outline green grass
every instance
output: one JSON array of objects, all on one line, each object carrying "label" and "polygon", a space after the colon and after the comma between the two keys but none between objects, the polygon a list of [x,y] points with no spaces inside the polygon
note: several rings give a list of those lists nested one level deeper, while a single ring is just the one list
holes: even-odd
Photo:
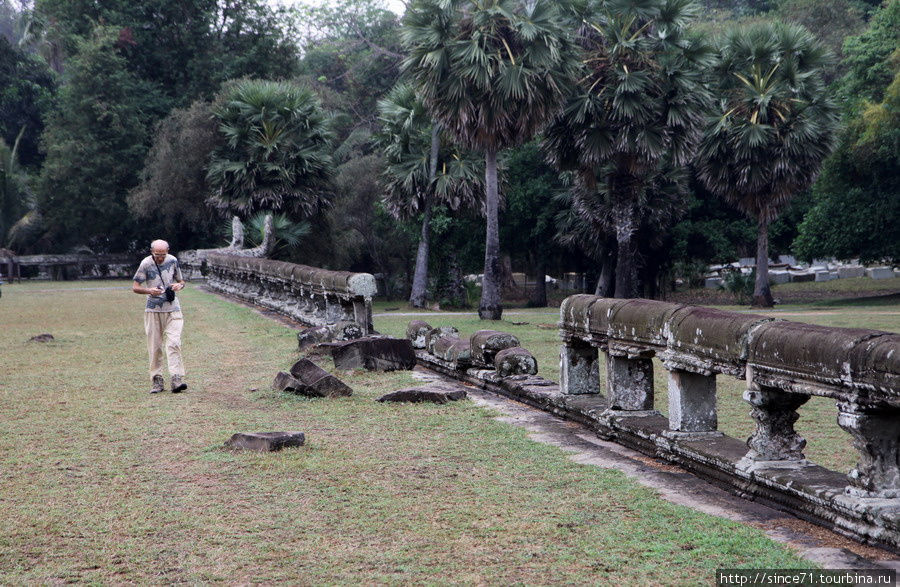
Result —
[{"label": "green grass", "polygon": [[[349,399],[312,400],[271,392],[270,381],[296,358],[294,331],[253,311],[189,287],[181,296],[186,316],[184,343],[190,390],[183,395],[149,395],[141,315],[144,299],[122,290],[84,291],[43,283],[5,284],[0,302],[0,344],[4,350],[0,392],[0,583],[294,582],[299,583],[559,583],[692,584],[709,582],[716,567],[805,567],[809,565],[756,530],[674,505],[616,471],[575,464],[560,449],[531,441],[524,430],[495,420],[495,414],[468,401],[444,405],[381,405],[374,401],[381,393],[416,383],[409,373],[339,373],[355,392]],[[309,440],[305,447],[269,454],[233,453],[221,447],[233,431],[303,430]],[[555,331],[523,325],[514,328],[549,367],[557,345]],[[383,331],[394,331],[404,323],[398,317],[375,322]],[[57,337],[50,343],[25,342],[43,331]],[[553,316],[534,312],[536,324]]]}]

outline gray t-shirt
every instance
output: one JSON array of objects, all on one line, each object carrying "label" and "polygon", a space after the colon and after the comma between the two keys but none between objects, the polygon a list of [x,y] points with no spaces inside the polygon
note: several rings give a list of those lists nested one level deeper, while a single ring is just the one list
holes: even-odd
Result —
[{"label": "gray t-shirt", "polygon": [[[133,280],[146,287],[159,287],[163,289],[183,280],[182,274],[176,258],[171,255],[167,255],[164,261],[158,265],[162,275],[161,279],[152,255],[142,260],[134,276]],[[148,295],[145,312],[173,312],[181,310],[178,296],[170,303],[166,301],[165,294],[157,296]]]}]

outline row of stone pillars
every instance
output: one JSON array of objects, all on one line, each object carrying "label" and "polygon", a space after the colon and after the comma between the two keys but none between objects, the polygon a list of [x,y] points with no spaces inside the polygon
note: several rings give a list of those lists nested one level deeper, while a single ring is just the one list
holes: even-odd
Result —
[{"label": "row of stone pillars", "polygon": [[[859,464],[850,472],[847,492],[858,497],[900,498],[900,409],[868,406],[848,401],[837,401],[838,424],[853,437],[854,446],[859,454]],[[758,384],[748,375],[748,386],[742,397],[752,406],[750,413],[757,427],[747,442],[749,450],[740,467],[747,469],[785,467],[801,467],[808,464],[803,453],[806,442],[793,428],[799,417],[797,410],[810,399],[810,395]],[[668,430],[663,434],[670,438],[694,440],[719,436],[717,418],[715,373],[697,373],[666,364],[668,376]],[[606,395],[610,414],[629,414],[635,416],[654,413],[653,351],[618,352],[607,347],[605,351],[607,380]],[[568,394],[600,394],[598,346],[574,338],[561,347],[561,390]]]}]

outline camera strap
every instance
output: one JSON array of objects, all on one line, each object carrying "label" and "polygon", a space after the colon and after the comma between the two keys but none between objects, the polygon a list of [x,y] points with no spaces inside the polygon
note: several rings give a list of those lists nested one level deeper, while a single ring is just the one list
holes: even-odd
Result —
[{"label": "camera strap", "polygon": [[158,263],[157,264],[154,257],[153,261],[157,268],[159,277],[163,285],[164,289],[168,287],[165,283],[165,282],[162,275],[161,269]]}]

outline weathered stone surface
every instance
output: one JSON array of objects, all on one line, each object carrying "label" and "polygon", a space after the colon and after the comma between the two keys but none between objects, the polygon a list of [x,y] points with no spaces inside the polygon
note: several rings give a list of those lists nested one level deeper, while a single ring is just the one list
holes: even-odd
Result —
[{"label": "weathered stone surface", "polygon": [[497,353],[494,359],[494,363],[495,369],[500,377],[505,377],[519,375],[535,375],[538,371],[538,366],[535,357],[527,350],[521,347],[512,347],[502,350]]},{"label": "weathered stone surface", "polygon": [[395,391],[378,398],[378,402],[400,402],[413,403],[428,402],[440,404],[444,404],[450,401],[454,401],[465,399],[467,395],[466,391],[460,388],[450,388],[430,386],[423,386]]},{"label": "weathered stone surface", "polygon": [[667,344],[664,327],[669,318],[677,311],[686,307],[682,305],[643,299],[634,299],[616,307],[610,312],[609,321],[609,338],[628,344],[645,345],[663,347]]},{"label": "weathered stone surface", "polygon": [[837,268],[838,277],[842,279],[865,277],[865,268],[861,266],[843,266]]},{"label": "weathered stone surface", "polygon": [[416,363],[415,353],[410,340],[387,337],[368,337],[337,344],[331,347],[331,354],[336,368],[345,370],[356,369],[375,370],[379,371],[408,370],[412,369]]},{"label": "weathered stone surface", "polygon": [[305,440],[305,434],[302,432],[260,432],[256,433],[235,433],[225,444],[228,448],[242,450],[250,450],[264,452],[278,451],[284,448],[304,446]]},{"label": "weathered stone surface", "polygon": [[47,342],[55,340],[52,334],[47,333],[43,333],[35,336],[29,339],[29,342]]},{"label": "weathered stone surface", "polygon": [[363,337],[364,330],[358,323],[351,321],[340,321],[332,329],[333,339],[339,341],[353,340]]},{"label": "weathered stone surface", "polygon": [[890,408],[884,409],[860,405],[850,402],[838,402],[839,415],[838,424],[851,435],[859,457],[857,465],[848,475],[850,481],[849,494],[862,497],[891,498],[900,498],[900,410]]},{"label": "weathered stone surface", "polygon": [[707,376],[680,370],[669,370],[668,375],[668,383],[669,429],[673,431],[693,433],[702,432],[715,432],[717,427],[716,384],[714,375]]},{"label": "weathered stone surface", "polygon": [[295,391],[301,394],[316,397],[339,397],[352,395],[352,389],[336,377],[332,375],[308,359],[300,359],[291,367],[290,374],[302,383],[304,387]]},{"label": "weathered stone surface", "polygon": [[866,268],[866,274],[869,278],[878,280],[879,279],[889,279],[894,277],[893,269],[890,267],[876,267],[872,268]]},{"label": "weathered stone surface", "polygon": [[333,328],[336,324],[347,321],[355,322],[362,330],[363,335],[372,335],[371,298],[375,291],[375,281],[372,275],[346,272],[338,272],[266,259],[242,256],[248,251],[235,250],[228,254],[210,253],[206,258],[208,273],[208,285],[212,288],[276,311],[311,326],[328,326]]},{"label": "weathered stone surface", "polygon": [[588,344],[578,340],[574,340],[569,343],[560,347],[560,374],[561,378],[560,387],[564,394],[600,394],[599,366],[598,349]]},{"label": "weathered stone surface", "polygon": [[895,398],[894,405],[900,405],[900,334],[885,334],[862,341],[853,350],[850,356],[851,374],[852,380],[855,384],[873,388],[884,394]]},{"label": "weathered stone surface", "polygon": [[289,374],[284,372],[279,372],[274,379],[272,386],[273,390],[287,392],[298,392],[305,386],[302,382]]},{"label": "weathered stone surface", "polygon": [[302,351],[316,345],[330,340],[331,334],[330,329],[324,325],[320,327],[315,327],[302,330],[297,334],[299,351]]},{"label": "weathered stone surface", "polygon": [[459,337],[452,335],[447,336],[442,336],[438,337],[432,341],[432,354],[442,360],[449,361],[449,350],[455,343],[460,341]]},{"label": "weathered stone surface", "polygon": [[439,338],[443,336],[458,336],[459,330],[452,326],[441,326],[439,327],[433,328],[426,333],[425,338],[425,348],[429,353],[433,353],[433,343]]},{"label": "weathered stone surface", "polygon": [[653,363],[651,359],[631,359],[611,355],[607,355],[607,393],[610,408],[614,410],[633,411],[653,410],[654,405]]},{"label": "weathered stone surface", "polygon": [[519,342],[518,338],[511,334],[494,330],[479,330],[470,336],[470,344],[472,351],[472,360],[475,365],[486,367],[493,368],[494,364],[494,358],[498,352],[507,348],[519,346]]},{"label": "weathered stone surface", "polygon": [[669,352],[665,357],[688,363],[691,362],[690,357],[714,363],[721,370],[740,377],[744,372],[744,364],[748,355],[749,335],[754,327],[774,319],[765,316],[724,311],[711,308],[687,306],[675,312],[665,326]]},{"label": "weathered stone surface", "polygon": [[764,323],[754,330],[749,347],[748,363],[756,373],[771,373],[794,380],[799,379],[809,379],[838,385],[851,380],[852,366],[849,361],[852,350],[860,343],[887,333],[880,331],[861,329],[839,328],[783,321]]},{"label": "weathered stone surface", "polygon": [[810,282],[815,281],[815,273],[810,271],[790,271],[791,278],[791,282]]},{"label": "weathered stone surface", "polygon": [[426,337],[428,333],[432,328],[430,324],[421,320],[413,320],[409,322],[406,333],[408,338],[411,342],[414,349],[422,349],[426,348]]},{"label": "weathered stone surface", "polygon": [[799,416],[796,410],[810,399],[808,395],[785,393],[778,389],[759,386],[745,391],[743,397],[752,407],[751,416],[756,422],[756,431],[746,442],[750,449],[746,458],[750,461],[799,461],[805,458],[802,451],[807,441],[795,432],[794,425]]}]

